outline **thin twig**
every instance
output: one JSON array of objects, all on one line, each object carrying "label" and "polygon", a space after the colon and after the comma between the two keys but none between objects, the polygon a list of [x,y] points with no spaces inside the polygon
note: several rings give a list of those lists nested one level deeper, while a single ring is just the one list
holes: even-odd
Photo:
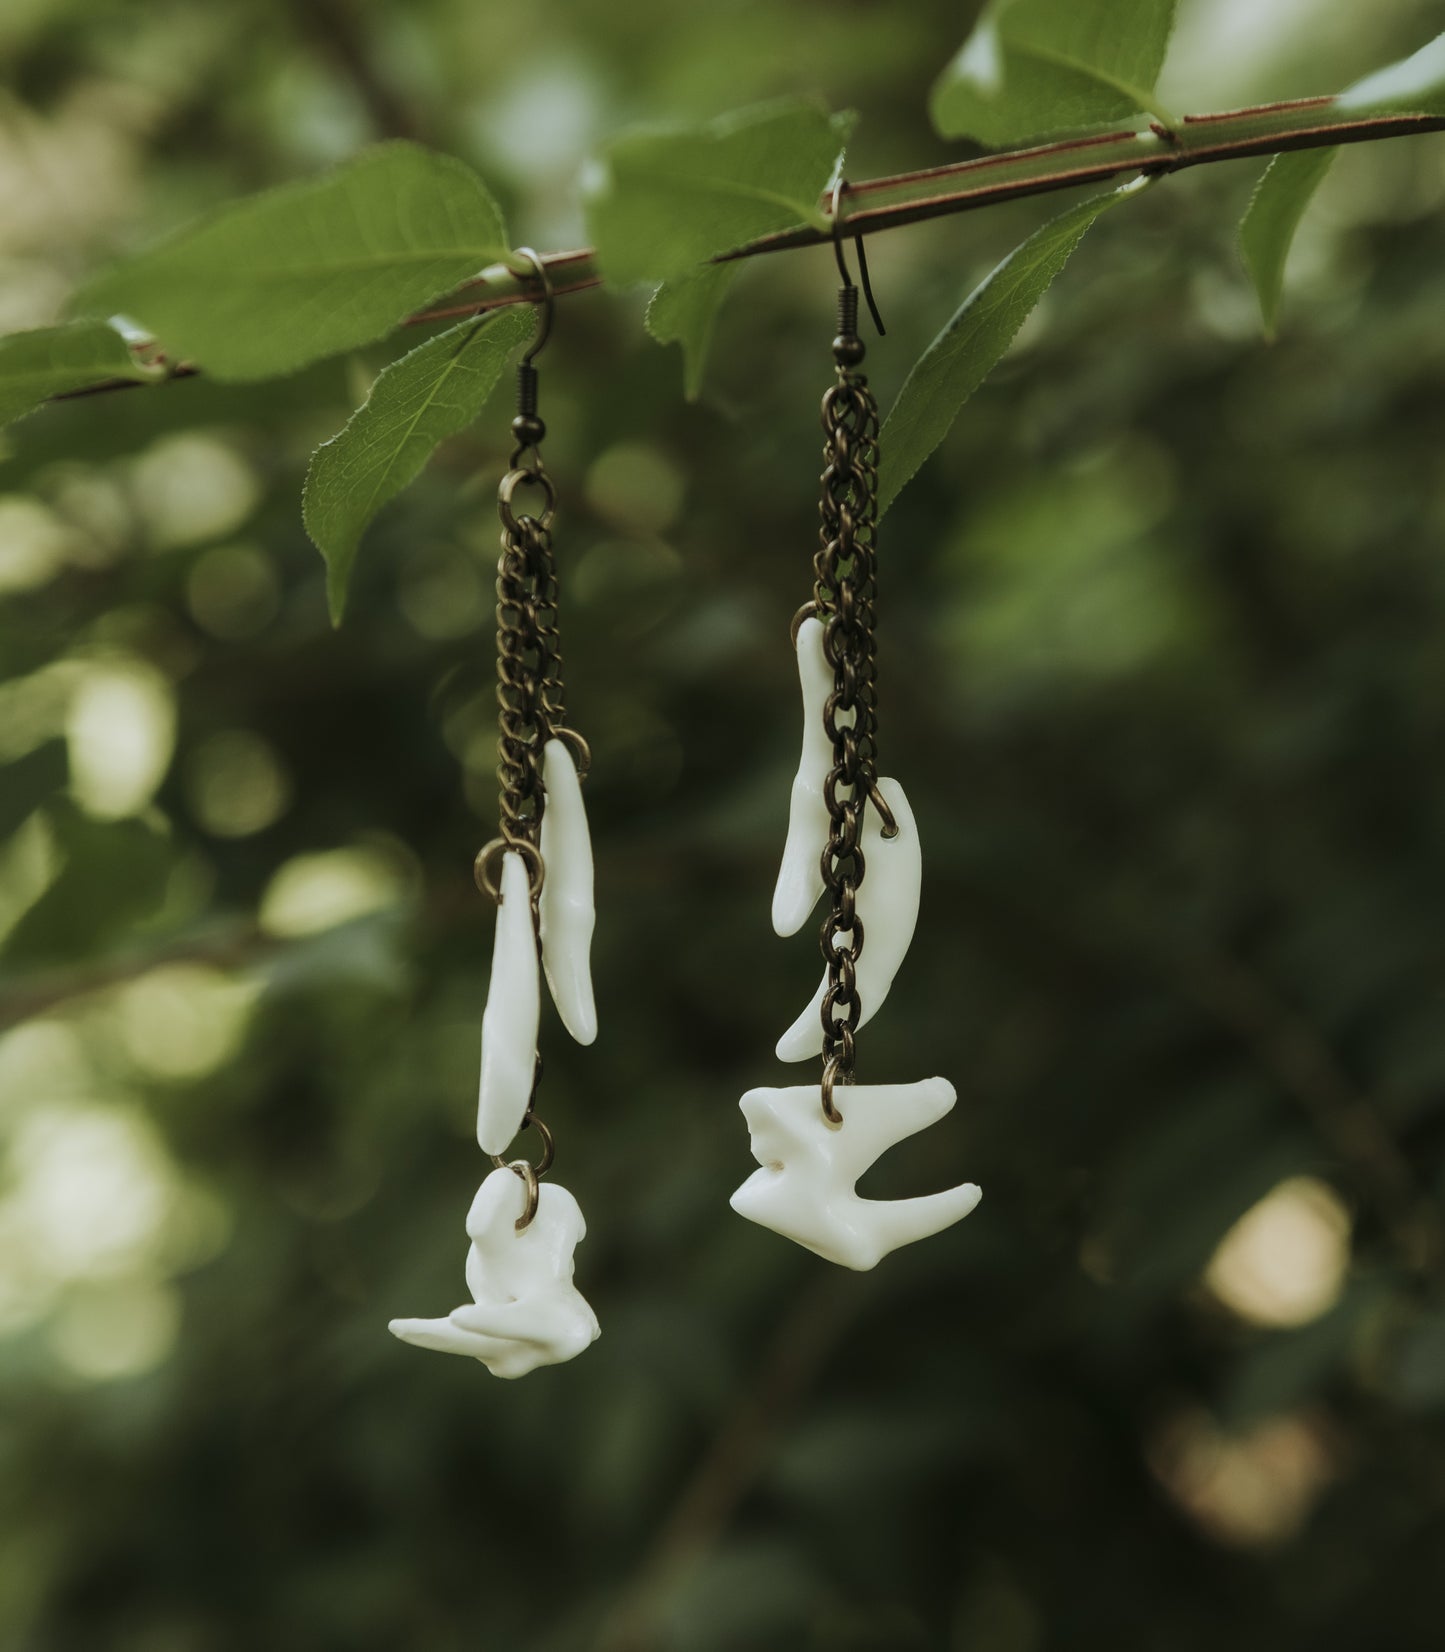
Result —
[{"label": "thin twig", "polygon": [[[1201,165],[1304,149],[1357,143],[1445,130],[1445,116],[1403,113],[1354,116],[1331,97],[1252,106],[1241,110],[1187,117],[1176,127],[1153,126],[1084,136],[927,169],[848,184],[845,201],[864,204],[844,216],[847,236],[869,235],[938,217],[972,211],[1027,197],[1107,181],[1128,174],[1162,175]],[[461,285],[449,299],[406,318],[406,325],[430,324],[537,299],[535,273],[498,263]],[[592,248],[542,254],[541,259],[558,298],[600,286],[604,278]],[[725,262],[830,242],[833,229],[824,222],[801,225],[758,238],[713,259]],[[111,380],[54,399],[135,388],[131,380]],[[183,362],[168,377],[192,377],[199,369]],[[826,218],[828,201],[820,198],[819,211]]]}]

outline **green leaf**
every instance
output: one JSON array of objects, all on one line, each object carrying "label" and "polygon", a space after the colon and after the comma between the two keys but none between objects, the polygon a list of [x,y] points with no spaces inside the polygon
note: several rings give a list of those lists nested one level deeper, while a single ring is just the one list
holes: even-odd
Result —
[{"label": "green leaf", "polygon": [[912,368],[885,420],[880,437],[880,515],[884,512],[944,437],[963,405],[1002,357],[1022,325],[1096,218],[1123,198],[1147,186],[1141,178],[1118,190],[1083,201],[1044,226],[999,264],[970,295]]},{"label": "green leaf", "polygon": [[1142,114],[1159,113],[1153,90],[1167,51],[1178,0],[991,0],[957,56],[934,85],[929,106],[936,129],[945,137],[969,137],[991,147],[1015,146],[1045,135],[1134,119]]},{"label": "green leaf", "polygon": [[1299,224],[1308,205],[1339,151],[1335,147],[1280,154],[1272,161],[1258,184],[1240,229],[1240,252],[1256,289],[1267,336],[1274,337],[1282,292],[1286,261]]},{"label": "green leaf", "polygon": [[140,382],[160,375],[137,360],[116,330],[97,321],[79,321],[0,337],[0,426],[25,416],[50,397],[114,378]]},{"label": "green leaf", "polygon": [[690,401],[698,399],[717,312],[739,268],[736,262],[700,266],[695,272],[669,280],[657,288],[646,312],[646,328],[659,343],[680,343],[683,352],[685,397]]},{"label": "green leaf", "polygon": [[1445,34],[1441,34],[1408,58],[1375,73],[1352,85],[1336,101],[1336,108],[1354,114],[1369,110],[1445,116]]},{"label": "green leaf", "polygon": [[189,357],[220,379],[244,381],[286,374],[318,359],[360,346],[385,335],[410,313],[508,253],[501,214],[479,178],[459,161],[403,142],[378,146],[325,176],[279,188],[233,203],[88,283],[73,302],[79,313],[130,316],[156,334],[172,358]]},{"label": "green leaf", "polygon": [[[1274,336],[1288,254],[1305,211],[1339,152],[1337,147],[1280,154],[1271,163],[1260,181],[1240,228],[1241,252],[1259,298],[1266,334]],[[1443,33],[1405,60],[1377,72],[1352,85],[1335,100],[1334,110],[1344,115],[1358,116],[1372,112],[1445,115],[1445,37]]]},{"label": "green leaf", "polygon": [[834,115],[812,100],[788,100],[734,113],[699,127],[637,130],[617,138],[590,167],[584,183],[589,229],[604,276],[615,284],[666,280],[688,273],[694,266],[759,236],[807,223],[823,229],[828,221],[819,204],[853,124],[853,115]]},{"label": "green leaf", "polygon": [[333,623],[340,623],[351,573],[362,535],[378,511],[417,477],[439,442],[465,429],[477,416],[496,385],[509,354],[533,332],[534,319],[528,310],[516,308],[479,318],[470,318],[423,344],[379,373],[367,401],[356,411],[341,432],[313,453],[302,498],[305,526],[328,566],[328,597]]}]

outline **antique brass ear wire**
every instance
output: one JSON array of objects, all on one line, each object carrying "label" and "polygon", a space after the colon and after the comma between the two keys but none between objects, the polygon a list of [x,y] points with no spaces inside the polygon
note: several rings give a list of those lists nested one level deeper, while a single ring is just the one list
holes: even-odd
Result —
[{"label": "antique brass ear wire", "polygon": [[[841,215],[842,196],[849,187],[840,172],[834,183],[830,208],[835,259],[844,292],[855,292],[855,287],[843,254],[843,221]],[[887,335],[872,289],[862,234],[856,234],[854,239],[858,260],[862,290],[879,337]],[[856,306],[856,297],[851,302]]]}]

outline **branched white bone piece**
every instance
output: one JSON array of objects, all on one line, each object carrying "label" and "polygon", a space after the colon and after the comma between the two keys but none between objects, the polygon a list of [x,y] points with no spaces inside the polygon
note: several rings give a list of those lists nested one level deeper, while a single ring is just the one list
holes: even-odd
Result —
[{"label": "branched white bone piece", "polygon": [[[892,839],[883,838],[880,812],[870,804],[865,811],[861,839],[866,869],[856,897],[856,909],[864,930],[863,948],[855,972],[861,1007],[859,1026],[866,1025],[883,1003],[912,940],[918,917],[921,885],[921,854],[916,824],[904,791],[896,780],[885,778],[878,785],[895,818],[899,833]],[[821,1009],[827,985],[827,971],[810,1004],[779,1040],[775,1051],[779,1059],[791,1063],[822,1054]]]},{"label": "branched white bone piece", "polygon": [[803,735],[800,761],[792,787],[788,831],[772,903],[772,921],[776,934],[785,937],[794,934],[806,920],[824,889],[820,860],[829,837],[830,823],[823,786],[833,765],[833,749],[823,722],[824,705],[835,684],[824,651],[824,623],[812,616],[800,625],[795,643],[803,707]]},{"label": "branched white bone piece", "polygon": [[520,853],[510,849],[503,854],[491,974],[482,1025],[477,1140],[486,1153],[500,1156],[520,1129],[532,1093],[535,1070],[540,1003],[538,959],[528,869]]},{"label": "branched white bone piece", "polygon": [[496,1376],[515,1379],[544,1364],[562,1363],[585,1350],[601,1333],[596,1316],[573,1282],[575,1246],[585,1237],[585,1223],[575,1198],[562,1187],[545,1183],[538,1190],[538,1207],[532,1222],[519,1233],[514,1225],[525,1209],[525,1187],[519,1175],[503,1167],[486,1177],[474,1199],[465,1224],[471,1243],[466,1262],[466,1280],[474,1300],[439,1319],[393,1319],[388,1327],[396,1337],[420,1347],[476,1357]]},{"label": "branched white bone piece", "polygon": [[761,1167],[731,1195],[731,1207],[742,1216],[791,1239],[828,1260],[856,1270],[869,1270],[890,1251],[941,1231],[971,1213],[982,1196],[976,1184],[964,1184],[932,1195],[893,1201],[862,1199],[854,1184],[889,1147],[944,1117],[955,1105],[956,1091],[946,1079],[935,1077],[911,1084],[839,1086],[833,1094],[844,1122],[832,1127],[823,1115],[820,1086],[753,1089],[739,1102],[750,1129],[750,1146]]},{"label": "branched white bone piece", "polygon": [[590,947],[595,924],[593,864],[587,820],[578,774],[572,755],[564,741],[552,739],[543,747],[543,780],[546,797],[540,836],[540,847],[546,871],[539,902],[542,960],[551,994],[564,1025],[575,1040],[586,1046],[596,1039],[597,1021],[590,965]]}]

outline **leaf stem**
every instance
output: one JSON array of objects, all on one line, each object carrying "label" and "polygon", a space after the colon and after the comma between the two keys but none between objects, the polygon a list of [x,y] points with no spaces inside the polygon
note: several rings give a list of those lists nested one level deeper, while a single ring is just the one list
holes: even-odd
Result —
[{"label": "leaf stem", "polygon": [[[860,236],[1036,195],[1108,181],[1130,172],[1157,177],[1203,164],[1445,130],[1445,116],[1399,112],[1358,113],[1338,107],[1336,98],[1328,96],[1259,105],[1233,111],[1184,117],[1177,125],[1095,133],[892,176],[850,183],[845,199],[856,207],[846,215],[846,234]],[[428,324],[535,300],[535,284],[505,265],[497,263],[462,285],[445,302],[407,317],[405,325]],[[541,255],[557,299],[602,285],[593,250],[586,248]],[[830,242],[832,229],[801,225],[753,240],[712,260],[719,263]],[[130,380],[110,380],[53,399],[67,399],[135,386]],[[182,362],[171,369],[169,378],[190,377],[200,369]]]}]

